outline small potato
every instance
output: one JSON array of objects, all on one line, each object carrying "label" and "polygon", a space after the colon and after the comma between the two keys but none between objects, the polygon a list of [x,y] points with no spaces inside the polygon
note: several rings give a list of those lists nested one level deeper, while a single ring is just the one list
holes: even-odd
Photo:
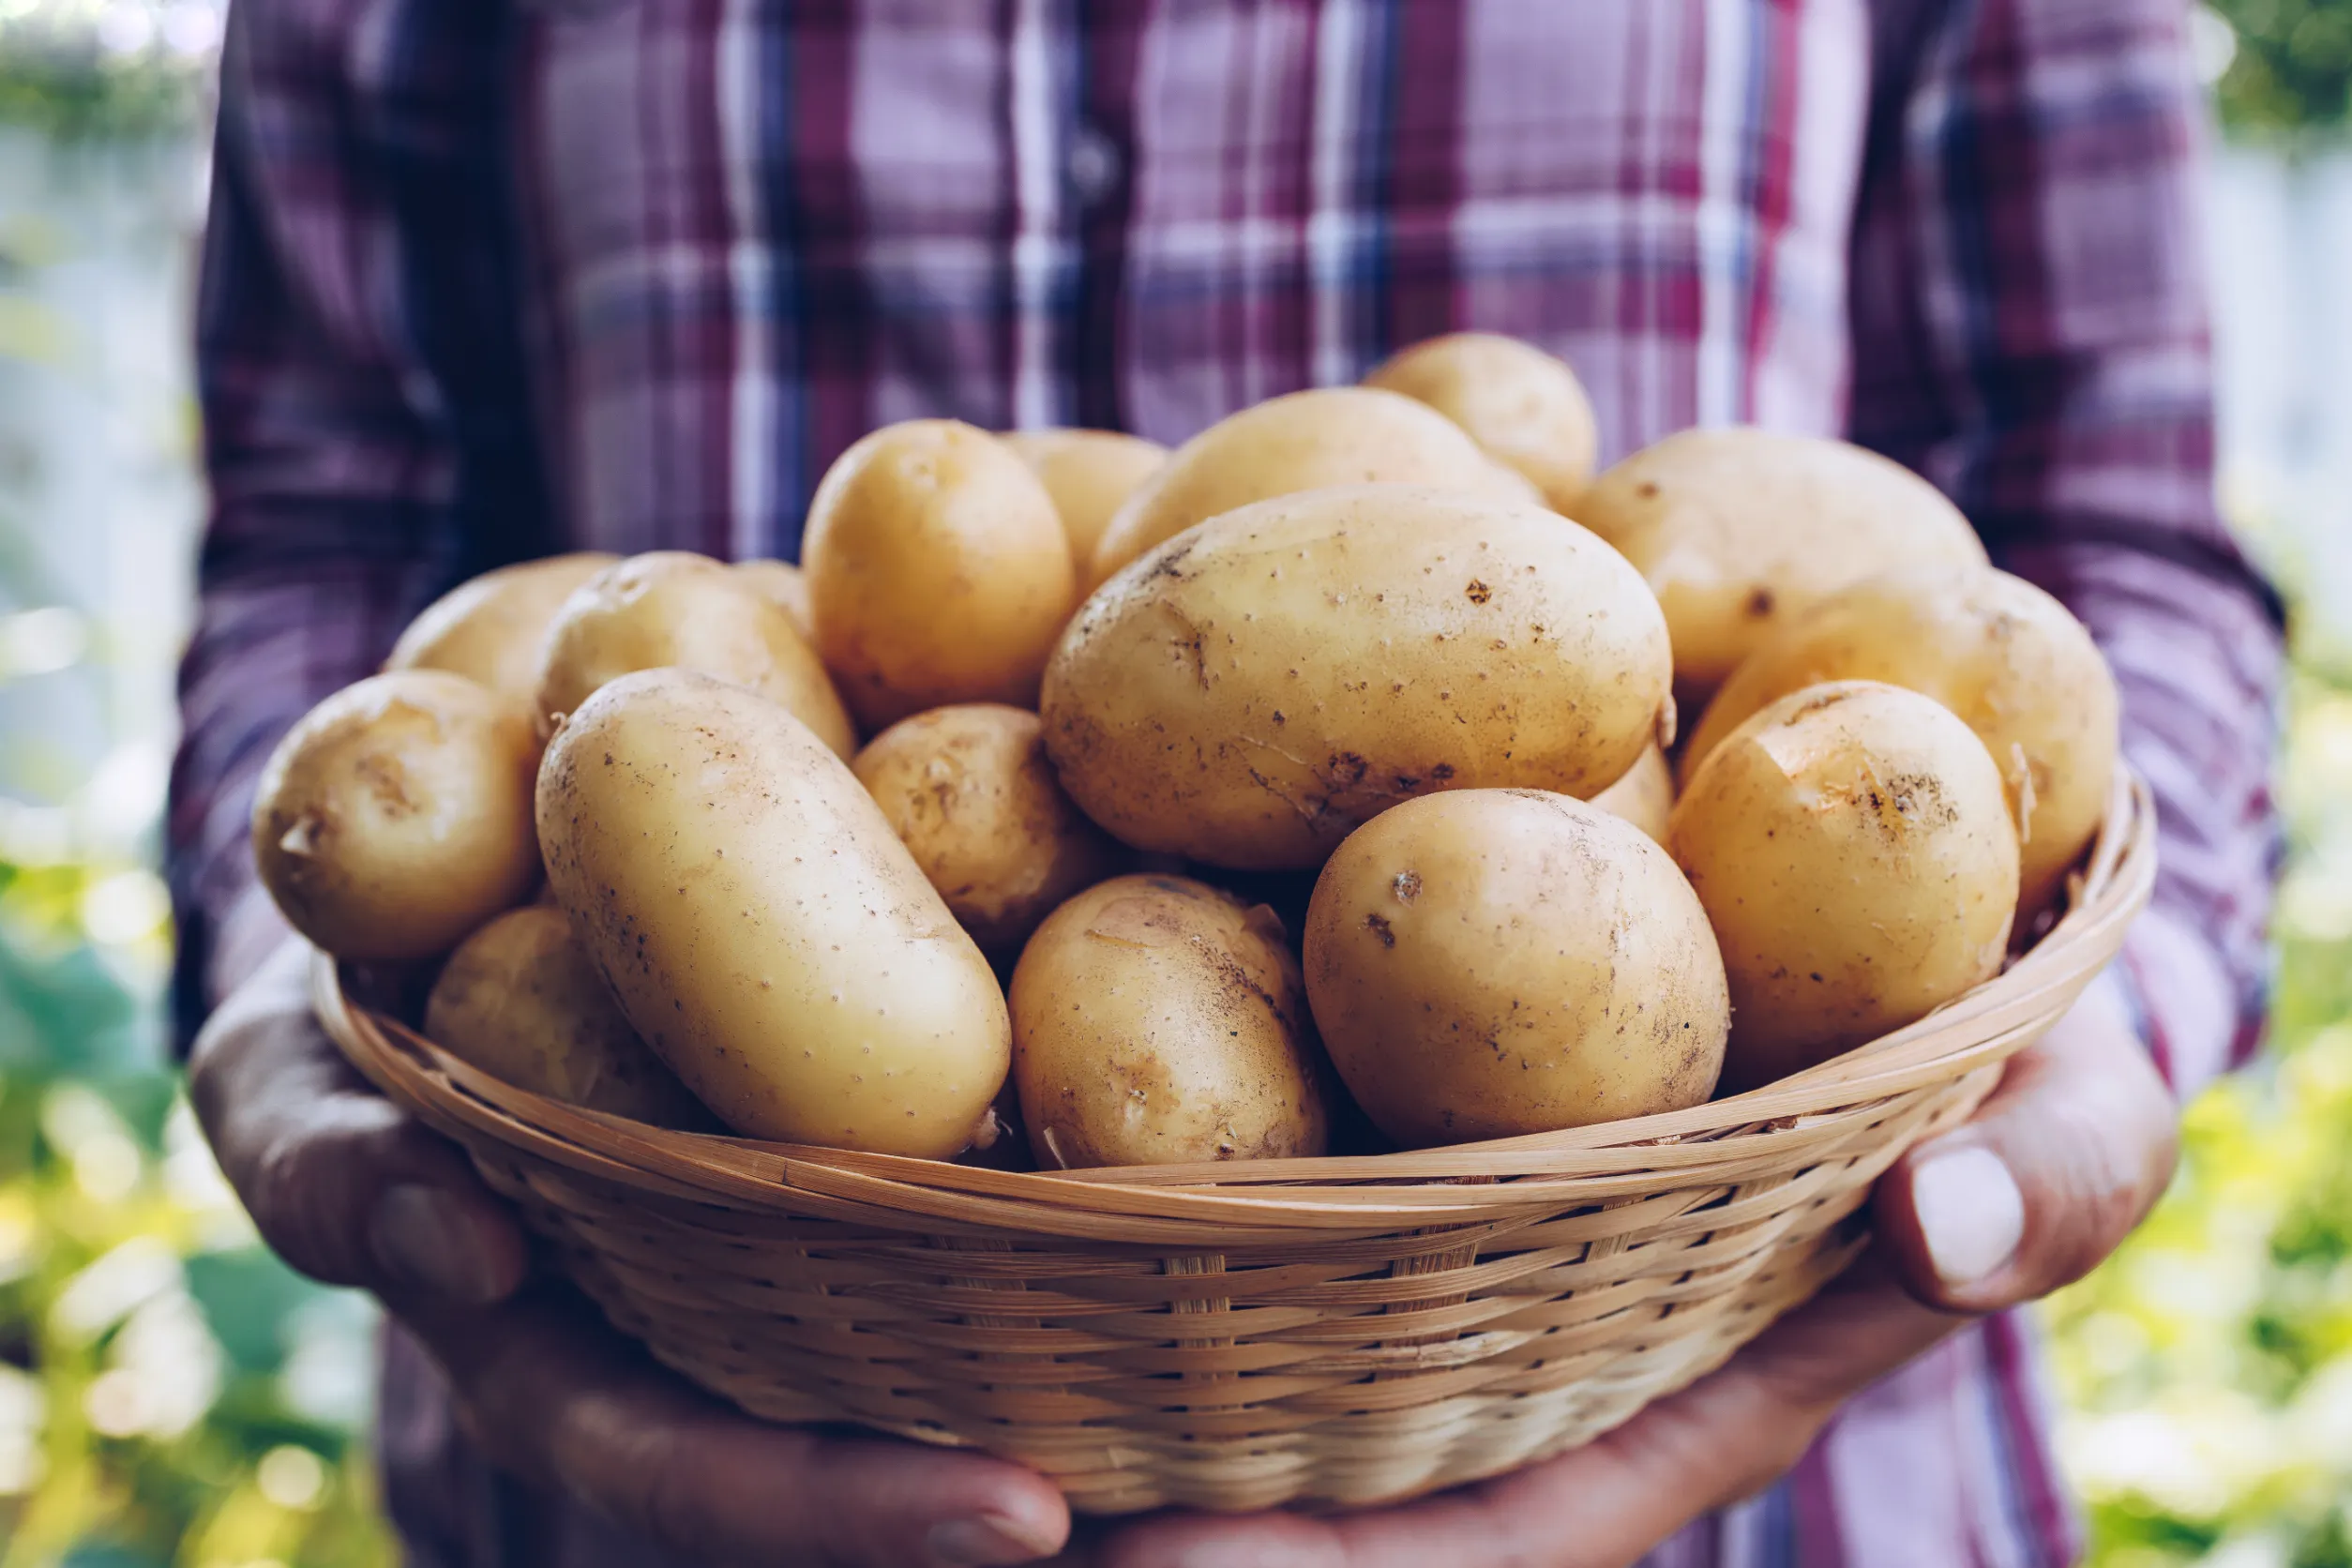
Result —
[{"label": "small potato", "polygon": [[1110,431],[1077,429],[1047,429],[1007,433],[1000,438],[1033,470],[1051,496],[1070,544],[1075,565],[1091,563],[1095,547],[1111,518],[1137,488],[1168,460],[1168,449],[1144,438]]},{"label": "small potato", "polygon": [[1530,1134],[1687,1108],[1709,1098],[1722,1063],[1729,1018],[1724,964],[1699,902],[1666,853],[1632,825],[1591,806],[1543,791],[1464,791],[1410,801],[1373,819],[1340,846],[1319,875],[1304,932],[1305,985],[1334,1065],[1367,1115],[1389,1137],[1408,1148]]},{"label": "small potato", "polygon": [[956,702],[994,701],[1033,707],[1040,671],[1077,598],[1077,575],[1063,525],[1046,488],[1002,441],[973,427],[950,420],[913,420],[888,426],[858,441],[829,468],[811,504],[803,544],[803,562],[820,650],[857,716],[875,730],[913,713]]},{"label": "small potato", "polygon": [[1594,410],[1579,381],[1565,363],[1523,341],[1492,333],[1461,332],[1427,339],[1395,355],[1364,377],[1364,385],[1399,393],[1429,405],[1461,427],[1490,455],[1528,479],[1550,507],[1567,514],[1591,479],[1599,448]]},{"label": "small potato", "polygon": [[1708,912],[1728,972],[1734,1024],[1724,1077],[1728,1087],[1749,1089],[1816,1064],[1910,1023],[1999,972],[2019,888],[2017,842],[1998,769],[1982,743],[1952,713],[1922,695],[1876,682],[1851,681],[1810,686],[1762,708],[1719,743],[1695,773],[1669,819],[1668,846]]},{"label": "small potato", "polygon": [[1591,798],[1591,804],[1635,825],[1655,843],[1665,844],[1667,822],[1675,796],[1673,776],[1661,749],[1653,743],[1618,781]]},{"label": "small potato", "polygon": [[1505,476],[1459,427],[1425,404],[1392,392],[1355,386],[1296,392],[1239,411],[1182,445],[1156,474],[1138,489],[1108,524],[1096,547],[1088,577],[1090,587],[1100,584],[1125,565],[1198,522],[1252,503],[1327,487],[1391,483],[1460,490],[1492,500],[1519,501],[1527,492],[1515,475]]},{"label": "small potato", "polygon": [[1114,879],[1081,893],[1056,910],[1031,939],[1015,972],[1010,996],[1014,1028],[1014,1077],[1033,1151],[1045,1169],[1319,1155],[1326,1152],[1330,1122],[1304,992],[1278,921],[1269,912],[1184,877],[1140,875]]},{"label": "small potato", "polygon": [[716,1125],[712,1118],[631,1030],[563,912],[533,905],[498,916],[461,943],[446,963],[427,1002],[424,1034],[451,1054],[505,1082],[568,1104],[663,1126],[696,1129]]},{"label": "small potato", "polygon": [[1708,707],[1682,758],[1685,778],[1715,746],[1759,707],[1808,686],[1834,680],[1871,679],[1918,691],[1952,709],[1979,736],[2002,772],[2021,846],[2021,911],[2031,916],[2051,905],[2104,817],[2118,748],[2118,699],[2106,662],[2087,630],[2059,602],[2028,581],[1994,569],[1961,574],[1943,568],[1910,568],[1856,582],[1788,621],[1742,662]]},{"label": "small potato", "polygon": [[550,884],[624,1012],[647,1045],[728,1124],[752,1137],[944,1160],[965,1150],[1006,1078],[1010,1026],[996,978],[846,764],[788,711],[747,688],[688,671],[660,668],[607,683],[569,716],[549,745],[537,785],[537,824]]},{"label": "small potato", "polygon": [[418,959],[445,951],[491,916],[529,897],[539,867],[531,815],[532,779],[539,747],[523,707],[468,678],[438,670],[405,670],[365,679],[319,703],[282,738],[261,775],[251,824],[260,879],[295,930],[337,957],[375,960]]},{"label": "small potato", "polygon": [[1964,516],[1932,484],[1876,453],[1838,441],[1742,428],[1681,431],[1624,459],[1597,477],[1573,508],[1576,520],[1621,550],[1644,575],[1660,601],[1672,632],[1678,689],[1687,701],[1702,699],[1787,619],[1849,582],[1907,564],[1958,572],[1986,565],[1984,548]]},{"label": "small potato", "polygon": [[544,646],[536,715],[545,729],[609,681],[635,671],[660,668],[687,669],[745,686],[783,705],[845,759],[855,751],[856,736],[847,713],[813,649],[795,630],[789,615],[747,579],[709,557],[680,551],[655,551],[622,561],[576,591],[559,612]]},{"label": "small potato", "polygon": [[1357,825],[1402,799],[1446,789],[1535,786],[1581,795],[1611,785],[1672,723],[1667,632],[1653,597],[1621,555],[1552,512],[1408,486],[1356,486],[1287,496],[1223,514],[1153,550],[1093,596],[1071,624],[1048,671],[1040,708],[1046,740],[1063,786],[1089,815],[1130,846],[1244,870],[1312,867]]},{"label": "small potato", "polygon": [[731,569],[790,617],[796,631],[814,648],[814,636],[806,580],[798,565],[772,559],[756,559],[736,562]]},{"label": "small potato", "polygon": [[1072,804],[1057,783],[1033,713],[996,704],[965,704],[931,710],[895,724],[860,751],[852,767],[956,917],[988,953],[1015,954],[1038,923],[1069,896],[1112,873],[1119,849]]},{"label": "small potato", "polygon": [[464,675],[527,706],[536,699],[541,642],[558,610],[574,590],[620,558],[605,552],[582,552],[550,557],[494,569],[463,582],[430,605],[402,632],[386,661],[385,670],[436,669]]}]

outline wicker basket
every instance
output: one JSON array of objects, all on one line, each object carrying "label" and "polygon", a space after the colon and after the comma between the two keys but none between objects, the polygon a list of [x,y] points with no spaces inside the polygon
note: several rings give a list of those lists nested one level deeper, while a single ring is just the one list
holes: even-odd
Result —
[{"label": "wicker basket", "polygon": [[1770,1088],[1663,1116],[1468,1146],[1368,1157],[1027,1174],[665,1131],[580,1110],[504,1086],[348,999],[331,964],[317,971],[321,1018],[354,1063],[392,1098],[465,1146],[492,1187],[512,1198],[616,1325],[694,1381],[776,1422],[847,1421],[927,1441],[976,1445],[1053,1476],[1080,1512],[1371,1504],[1487,1476],[1587,1441],[1711,1369],[1839,1271],[1866,1240],[1859,1216],[1872,1183],[1907,1145],[1969,1116],[2009,1055],[2040,1035],[2113,957],[2154,880],[2153,815],[2143,790],[2123,776],[2066,918],[2001,975],[1918,1024]]}]

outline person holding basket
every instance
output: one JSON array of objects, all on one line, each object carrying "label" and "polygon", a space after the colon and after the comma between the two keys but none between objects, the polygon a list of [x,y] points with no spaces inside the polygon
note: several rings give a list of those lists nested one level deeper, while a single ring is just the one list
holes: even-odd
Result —
[{"label": "person holding basket", "polygon": [[[2278,834],[2268,790],[2282,611],[2218,518],[2197,200],[2201,119],[2182,0],[1029,0],[923,7],[754,0],[238,0],[225,55],[198,344],[212,498],[170,823],[192,1097],[222,1166],[272,1247],[309,1275],[373,1291],[388,1310],[381,1438],[387,1501],[411,1562],[439,1568],[667,1562],[1314,1568],[2066,1563],[2081,1542],[2051,1455],[2030,1326],[2013,1310],[2091,1270],[2146,1216],[2170,1176],[2179,1098],[2254,1050],[2263,1020],[2264,921]],[[2050,590],[2093,632],[2120,689],[2123,751],[2155,793],[2162,863],[2154,901],[2110,968],[1961,1126],[1913,1148],[1877,1183],[1871,1251],[1720,1368],[1591,1443],[1503,1477],[1371,1511],[1080,1520],[1047,1479],[983,1455],[751,1421],[661,1370],[535,1262],[520,1220],[451,1146],[365,1085],[312,1018],[307,957],[256,882],[249,828],[262,763],[306,709],[380,666],[415,611],[463,577],[565,550],[792,558],[818,479],[870,427],[923,415],[996,429],[1116,429],[1170,444],[1278,393],[1356,383],[1400,347],[1461,329],[1509,334],[1565,359],[1591,396],[1601,463],[1692,427],[1740,425],[1850,440],[1897,459],[1952,497],[2000,565]]]}]

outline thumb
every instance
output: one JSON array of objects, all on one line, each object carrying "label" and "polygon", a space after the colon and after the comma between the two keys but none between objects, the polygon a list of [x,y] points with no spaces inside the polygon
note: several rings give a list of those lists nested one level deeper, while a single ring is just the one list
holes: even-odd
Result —
[{"label": "thumb", "polygon": [[299,1271],[327,1283],[367,1288],[396,1304],[413,1300],[483,1305],[513,1292],[526,1273],[528,1245],[511,1212],[483,1186],[460,1150],[409,1117],[366,1084],[326,1039],[310,1011],[306,982],[308,948],[289,942],[224,1002],[200,1035],[189,1061],[189,1097],[225,1175],[271,1247]]},{"label": "thumb", "polygon": [[2176,1163],[2178,1108],[2132,1028],[2116,993],[2097,984],[2041,1041],[2013,1057],[2001,1082],[1969,1123],[1910,1151],[1880,1182],[1874,1199],[1878,1229],[1911,1293],[1931,1306],[1969,1313],[1988,1312],[2032,1300],[2082,1277],[2115,1250],[2161,1199]]}]

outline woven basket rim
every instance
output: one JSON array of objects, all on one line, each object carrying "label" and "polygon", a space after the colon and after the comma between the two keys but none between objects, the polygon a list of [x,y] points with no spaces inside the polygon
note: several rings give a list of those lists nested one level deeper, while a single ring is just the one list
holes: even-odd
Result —
[{"label": "woven basket rim", "polygon": [[878,1229],[1021,1232],[1155,1249],[1197,1231],[1232,1244],[1304,1232],[1371,1235],[1406,1228],[1528,1224],[1572,1205],[1636,1203],[1665,1184],[1723,1183],[1726,1190],[1795,1166],[1890,1097],[1990,1068],[2040,1036],[2120,949],[2125,929],[2149,898],[2156,872],[2153,806],[2144,783],[2119,763],[2104,823],[2074,883],[2066,915],[2000,974],[1921,1020],[1813,1068],[1761,1088],[1677,1111],[1538,1135],[1384,1154],[1031,1173],[658,1128],[564,1104],[506,1084],[460,1062],[405,1026],[353,1002],[331,957],[314,957],[313,998],[323,1025],[359,1071],[395,1101],[461,1143],[489,1143],[652,1195],[757,1212],[817,1213]]}]

